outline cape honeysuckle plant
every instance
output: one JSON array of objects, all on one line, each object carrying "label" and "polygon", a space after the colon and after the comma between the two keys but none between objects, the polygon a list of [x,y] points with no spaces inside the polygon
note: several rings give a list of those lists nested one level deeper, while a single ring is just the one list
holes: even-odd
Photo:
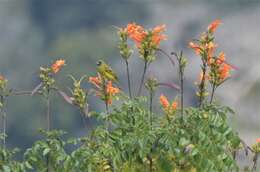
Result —
[{"label": "cape honeysuckle plant", "polygon": [[[256,171],[258,158],[260,153],[260,138],[250,147],[241,139],[236,131],[230,127],[227,121],[228,117],[235,112],[227,106],[222,105],[213,100],[216,89],[231,77],[230,69],[238,69],[227,61],[224,53],[215,54],[216,46],[214,34],[221,21],[217,20],[211,23],[206,30],[196,42],[190,42],[189,45],[202,60],[201,74],[197,84],[198,90],[196,95],[199,97],[198,106],[194,107],[185,107],[184,102],[185,69],[188,65],[187,58],[181,50],[180,54],[172,51],[171,56],[160,48],[160,42],[167,37],[161,32],[165,31],[166,26],[162,24],[151,29],[147,29],[135,23],[130,23],[124,28],[118,28],[119,40],[118,44],[119,52],[126,65],[128,89],[128,95],[119,86],[120,82],[115,71],[104,60],[97,60],[97,75],[86,78],[85,74],[78,80],[70,74],[69,77],[74,81],[69,93],[65,91],[56,83],[55,76],[65,64],[65,60],[61,59],[56,61],[49,67],[41,67],[39,77],[41,82],[31,91],[14,91],[8,87],[6,78],[0,75],[0,106],[2,118],[2,130],[1,140],[3,140],[0,150],[0,170],[6,172],[23,172],[28,171],[51,172],[174,172],[209,172]],[[10,95],[43,95],[46,101],[46,131],[41,129],[42,139],[35,142],[32,147],[25,150],[23,161],[17,161],[13,158],[18,149],[10,150],[5,148],[6,128],[5,113],[4,109],[6,104],[5,99]],[[97,125],[88,135],[78,138],[64,139],[65,132],[58,130],[50,130],[51,117],[50,100],[55,90],[66,102],[77,107],[82,115],[84,121],[89,117],[95,117],[100,121]],[[161,52],[170,60],[171,64],[176,64],[180,86],[172,83],[164,83],[154,77],[147,77],[146,73],[149,66],[158,56],[157,52]],[[138,91],[132,90],[129,61],[134,60],[133,53],[135,48],[130,46],[129,41],[133,40],[139,55],[144,62],[144,67]],[[106,112],[89,112],[88,97],[94,95],[104,103]],[[251,154],[253,158],[248,166],[242,167],[237,160],[237,155],[240,150],[244,150],[246,155]],[[176,96],[171,102],[168,95],[160,93],[159,86],[167,86],[174,89]],[[142,87],[146,87],[147,96],[142,96]],[[90,84],[90,88],[82,86],[87,80]],[[153,109],[154,104],[160,104],[160,109]],[[75,149],[68,151],[67,146],[71,148],[73,144]],[[210,83],[211,90],[207,89]],[[113,103],[118,100],[117,105]]]}]

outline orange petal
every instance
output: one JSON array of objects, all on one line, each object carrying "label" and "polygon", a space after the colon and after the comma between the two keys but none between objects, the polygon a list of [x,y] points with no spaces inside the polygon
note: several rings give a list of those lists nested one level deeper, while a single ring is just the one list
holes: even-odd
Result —
[{"label": "orange petal", "polygon": [[207,27],[209,28],[207,28],[210,33],[214,33],[219,25],[222,24],[221,20],[218,19],[214,21]]}]

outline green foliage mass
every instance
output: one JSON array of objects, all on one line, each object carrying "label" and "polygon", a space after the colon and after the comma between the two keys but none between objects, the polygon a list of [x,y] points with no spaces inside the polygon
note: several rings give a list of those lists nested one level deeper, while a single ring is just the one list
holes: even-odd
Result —
[{"label": "green foliage mass", "polygon": [[[72,171],[79,172],[84,171],[105,172],[114,171],[135,172],[156,171],[161,172],[184,171],[214,172],[223,171],[238,171],[238,167],[232,155],[234,151],[239,149],[240,143],[240,139],[236,133],[227,125],[227,115],[234,113],[229,108],[214,104],[210,105],[204,105],[203,108],[186,108],[183,115],[178,111],[175,112],[174,117],[170,120],[163,114],[158,114],[153,120],[152,127],[149,122],[149,111],[146,107],[146,102],[145,98],[137,98],[133,100],[125,100],[119,107],[114,107],[110,114],[95,114],[101,123],[89,136],[82,138],[65,140],[61,139],[64,132],[55,130],[49,132],[41,131],[45,137],[41,140],[34,143],[32,147],[26,150],[23,162],[18,162],[11,159],[15,151],[8,151],[5,149],[1,149],[1,159],[0,168],[4,171],[27,171],[34,170],[43,172],[48,171],[63,172]],[[106,119],[106,115],[108,115],[111,123],[110,130],[106,130],[102,122]],[[72,144],[78,145],[72,152],[65,151],[65,147]]]}]

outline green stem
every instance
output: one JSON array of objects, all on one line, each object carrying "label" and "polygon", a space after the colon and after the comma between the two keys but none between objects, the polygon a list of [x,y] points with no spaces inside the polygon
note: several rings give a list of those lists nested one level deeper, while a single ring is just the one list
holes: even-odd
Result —
[{"label": "green stem", "polygon": [[149,118],[150,122],[150,127],[152,130],[153,120],[153,107],[152,109],[153,101],[153,91],[150,91],[150,107],[149,105],[150,113],[149,111],[150,118],[149,116],[150,120]]},{"label": "green stem", "polygon": [[4,111],[4,107],[3,109],[4,105],[4,98],[5,97],[1,96],[1,100],[0,100],[2,105],[1,109],[2,123],[2,127],[3,139],[2,144],[3,148],[5,148],[6,142],[6,115]]},{"label": "green stem", "polygon": [[106,129],[108,132],[109,128],[109,115],[108,117],[109,114],[108,103],[106,100],[105,104],[107,117],[106,115]]},{"label": "green stem", "polygon": [[201,107],[203,103],[204,99],[205,88],[205,84],[206,76],[207,66],[206,62],[204,62],[202,68],[202,78],[199,88],[199,107]]},{"label": "green stem", "polygon": [[212,86],[212,90],[211,94],[210,103],[211,104],[213,100],[215,91],[216,89],[216,85],[214,83]]},{"label": "green stem", "polygon": [[46,116],[47,128],[46,126],[48,133],[50,130],[50,101],[49,92],[51,91],[48,90],[46,101],[47,101],[47,109]]},{"label": "green stem", "polygon": [[181,66],[180,67],[180,83],[181,91],[180,89],[181,95],[181,113],[183,117],[184,111],[184,83],[183,70]]},{"label": "green stem", "polygon": [[[47,126],[46,126],[48,133],[50,130],[50,90],[48,87],[47,91],[47,95],[46,100],[47,101],[46,106],[47,106],[46,119]],[[51,172],[50,168],[49,155],[49,153],[46,158],[47,170],[47,172]]]},{"label": "green stem", "polygon": [[141,81],[140,84],[138,92],[138,96],[142,95],[141,94],[144,81],[146,72],[147,71],[148,61],[145,61],[144,66],[144,68]]},{"label": "green stem", "polygon": [[258,153],[255,153],[254,157],[253,158],[253,165],[251,171],[253,171],[251,172],[256,171],[257,167]]},{"label": "green stem", "polygon": [[125,60],[126,64],[127,76],[128,82],[128,84],[129,96],[131,100],[132,98],[131,86],[130,73],[128,60]]}]

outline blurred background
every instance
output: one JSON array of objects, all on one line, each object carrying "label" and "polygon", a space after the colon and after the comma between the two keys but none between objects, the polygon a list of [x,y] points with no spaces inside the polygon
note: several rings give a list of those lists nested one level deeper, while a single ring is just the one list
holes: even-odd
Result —
[{"label": "blurred background", "polygon": [[[113,25],[122,27],[131,22],[135,22],[149,28],[159,24],[166,24],[168,40],[163,42],[161,47],[167,52],[183,50],[189,61],[185,81],[185,105],[196,105],[195,88],[194,83],[198,78],[200,60],[191,49],[187,48],[187,44],[191,39],[198,38],[201,32],[205,31],[209,23],[216,19],[221,19],[224,24],[220,26],[216,33],[216,40],[218,44],[218,49],[226,53],[228,61],[240,69],[233,72],[232,78],[217,90],[217,99],[235,109],[236,115],[231,117],[230,123],[240,135],[248,144],[252,144],[260,134],[260,105],[260,50],[259,46],[260,34],[259,28],[260,8],[260,1],[254,0],[219,0],[215,1],[205,0],[190,1],[180,0],[170,0],[166,1],[152,0],[65,0],[0,0],[0,71],[9,81],[9,86],[14,89],[21,90],[32,90],[39,82],[37,75],[40,66],[49,65],[57,59],[64,58],[67,64],[57,77],[60,88],[68,92],[66,85],[71,85],[72,81],[65,75],[72,74],[77,78],[83,75],[95,75],[95,64],[98,59],[105,59],[118,73],[123,87],[127,92],[124,65],[117,49],[118,38]],[[28,148],[39,137],[37,128],[44,128],[45,101],[40,97],[18,96],[8,98],[7,116],[8,147]],[[87,131],[81,121],[79,111],[66,103],[57,94],[53,94],[51,107],[52,115],[52,128],[61,129],[68,131],[68,137],[85,135]],[[173,68],[165,56],[159,54],[157,60],[150,67],[149,74],[159,78],[161,82],[168,81],[178,83],[177,68]],[[140,72],[143,66],[142,60],[135,53],[130,61],[132,79],[136,85],[140,79]],[[97,98],[91,96],[89,102],[91,110],[100,111],[105,107]],[[163,92],[173,99],[178,93],[173,89],[158,90],[157,95]],[[92,128],[95,123],[95,119],[88,119],[88,126]],[[84,85],[87,89],[89,86],[86,81]]]}]

